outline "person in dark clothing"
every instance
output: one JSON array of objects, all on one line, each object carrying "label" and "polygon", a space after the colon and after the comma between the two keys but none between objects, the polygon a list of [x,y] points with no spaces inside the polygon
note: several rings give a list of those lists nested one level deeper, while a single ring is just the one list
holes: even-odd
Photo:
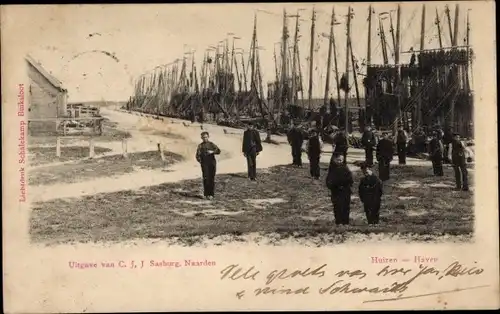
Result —
[{"label": "person in dark clothing", "polygon": [[216,172],[216,161],[215,156],[221,153],[220,149],[213,143],[209,139],[209,132],[202,132],[201,137],[203,142],[198,145],[196,155],[196,159],[201,165],[203,179],[204,197],[208,199],[214,199],[214,189],[215,185],[214,181]]},{"label": "person in dark clothing", "polygon": [[322,150],[322,142],[316,129],[310,130],[310,134],[307,147],[307,152],[309,160],[310,166],[310,173],[312,178],[318,180],[320,176],[320,158]]},{"label": "person in dark clothing", "polygon": [[398,155],[398,160],[399,164],[406,164],[407,144],[408,138],[406,133],[404,129],[400,128],[397,133],[396,143]]},{"label": "person in dark clothing", "polygon": [[450,156],[449,156],[454,169],[456,184],[456,189],[458,190],[469,191],[468,180],[468,173],[466,165],[467,161],[467,150],[464,143],[460,140],[460,136],[458,134],[454,134],[453,139],[450,145],[449,152]]},{"label": "person in dark clothing", "polygon": [[287,135],[289,144],[291,145],[292,151],[293,165],[295,166],[302,167],[302,147],[304,139],[303,133],[302,132],[299,128],[294,125],[293,124]]},{"label": "person in dark clothing", "polygon": [[347,165],[347,161],[348,141],[347,137],[344,130],[340,131],[334,136],[333,140],[334,150],[334,154],[339,154],[343,155],[343,163]]},{"label": "person in dark clothing", "polygon": [[373,166],[373,152],[377,144],[376,138],[374,133],[371,129],[370,127],[367,127],[363,133],[361,141],[365,151],[365,161],[368,166]]},{"label": "person in dark clothing", "polygon": [[429,155],[432,162],[433,172],[435,176],[442,176],[444,175],[443,168],[443,160],[444,148],[442,140],[440,134],[436,131],[434,132],[433,133],[433,138],[430,142],[429,149],[430,150]]},{"label": "person in dark clothing", "polygon": [[394,150],[392,141],[388,137],[388,133],[384,133],[382,138],[378,144],[376,154],[377,160],[379,164],[379,176],[382,181],[389,180],[390,176],[390,163],[393,159]]},{"label": "person in dark clothing", "polygon": [[449,127],[445,129],[443,137],[444,153],[444,163],[450,163],[451,161],[449,158],[449,145],[452,143],[453,139],[453,133],[451,129]]},{"label": "person in dark clothing", "polygon": [[258,154],[262,151],[262,147],[261,140],[259,132],[255,129],[253,124],[249,124],[248,128],[243,135],[242,152],[246,158],[247,162],[248,178],[253,181],[257,180],[256,179],[256,158]]},{"label": "person in dark clothing", "polygon": [[379,220],[379,214],[381,203],[381,199],[383,192],[383,187],[382,182],[377,176],[373,174],[366,163],[361,165],[361,169],[363,173],[364,177],[361,179],[358,190],[360,200],[363,204],[364,209],[368,223],[369,224],[378,224]]},{"label": "person in dark clothing", "polygon": [[349,222],[351,194],[351,190],[353,183],[353,177],[351,172],[347,165],[343,163],[343,156],[340,154],[334,154],[331,159],[326,180],[326,184],[331,193],[331,200],[333,205],[335,221],[336,225],[348,225]]}]

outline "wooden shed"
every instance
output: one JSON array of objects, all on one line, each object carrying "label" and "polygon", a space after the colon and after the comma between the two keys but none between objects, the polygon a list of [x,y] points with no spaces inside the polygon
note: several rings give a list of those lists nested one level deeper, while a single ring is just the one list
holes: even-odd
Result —
[{"label": "wooden shed", "polygon": [[58,123],[57,119],[66,115],[67,109],[67,101],[68,95],[67,90],[63,87],[62,83],[46,70],[42,67],[43,66],[29,55],[26,58],[29,79],[28,110],[29,129],[31,134],[34,132],[53,131],[57,129]]}]

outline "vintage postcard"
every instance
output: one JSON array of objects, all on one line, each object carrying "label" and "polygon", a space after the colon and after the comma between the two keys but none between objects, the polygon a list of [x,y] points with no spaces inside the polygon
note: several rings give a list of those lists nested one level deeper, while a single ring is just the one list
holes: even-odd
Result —
[{"label": "vintage postcard", "polygon": [[500,308],[497,157],[497,104],[495,6],[493,1],[449,2],[140,4],[94,5],[13,5],[1,7],[2,152],[4,303],[6,313],[61,313],[147,311],[476,309]]}]

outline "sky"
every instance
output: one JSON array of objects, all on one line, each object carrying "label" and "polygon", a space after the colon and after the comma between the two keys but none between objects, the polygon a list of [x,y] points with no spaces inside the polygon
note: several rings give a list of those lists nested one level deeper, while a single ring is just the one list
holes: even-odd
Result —
[{"label": "sky", "polygon": [[[325,80],[328,49],[328,35],[332,8],[335,8],[336,19],[339,24],[334,27],[337,50],[339,72],[345,72],[346,44],[346,16],[349,4],[343,3],[296,3],[290,4],[282,3],[252,4],[148,4],[33,6],[20,8],[26,12],[16,19],[16,25],[30,35],[23,39],[28,46],[27,52],[60,80],[69,91],[69,102],[103,100],[115,101],[126,100],[133,94],[133,83],[140,75],[183,56],[185,52],[194,51],[198,69],[200,69],[203,55],[207,48],[233,36],[240,37],[235,42],[236,47],[249,50],[252,35],[254,15],[257,14],[257,34],[259,45],[265,49],[259,52],[264,82],[273,81],[274,69],[273,51],[276,43],[280,41],[283,24],[283,8],[290,14],[300,13],[300,39],[299,48],[304,82],[308,81],[308,64],[312,7],[317,11],[313,81],[313,97],[323,97]],[[407,51],[410,47],[419,48],[422,10],[422,3],[401,3],[401,51]],[[351,28],[353,50],[363,73],[362,61],[367,57],[368,27],[368,3],[355,3],[351,5],[354,12]],[[430,2],[426,4],[425,39],[425,49],[436,48],[438,44],[435,20],[437,7],[441,21],[444,46],[451,46],[448,28],[448,22],[444,13],[445,2]],[[371,43],[372,63],[382,63],[382,58],[377,19],[379,13],[398,9],[396,3],[374,3]],[[464,2],[460,4],[459,33],[459,43],[463,42],[466,32],[466,12],[472,5]],[[470,10],[471,46],[481,37],[476,26],[481,24],[481,15]],[[383,22],[391,54],[393,48],[388,19]],[[288,24],[291,37],[295,30],[295,18],[289,17]],[[335,79],[332,71],[330,91],[335,94]],[[410,55],[401,53],[401,62],[409,62]],[[454,20],[455,3],[450,3],[452,24]],[[115,57],[102,53],[91,51],[105,51]],[[396,28],[396,14],[394,10],[393,17]],[[391,55],[388,61],[394,63]]]}]

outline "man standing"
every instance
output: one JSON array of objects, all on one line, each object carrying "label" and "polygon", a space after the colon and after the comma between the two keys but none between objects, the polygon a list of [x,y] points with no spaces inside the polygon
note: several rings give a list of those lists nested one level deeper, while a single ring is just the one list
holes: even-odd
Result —
[{"label": "man standing", "polygon": [[466,165],[467,159],[467,150],[464,143],[460,140],[460,136],[458,134],[454,134],[453,139],[450,145],[449,151],[450,159],[454,169],[456,184],[456,189],[458,190],[469,191],[468,180],[468,173]]},{"label": "man standing", "polygon": [[338,225],[349,225],[351,190],[353,183],[353,179],[351,171],[343,161],[343,156],[339,154],[334,154],[331,159],[326,180],[326,184],[331,193],[331,199],[334,209],[335,223]]},{"label": "man standing", "polygon": [[213,143],[209,139],[209,132],[201,132],[202,143],[198,144],[196,155],[196,159],[201,165],[203,179],[204,197],[208,199],[214,199],[214,182],[216,171],[216,160],[214,156],[220,154],[220,149]]},{"label": "man standing", "polygon": [[388,133],[384,131],[383,137],[378,144],[376,154],[379,165],[379,176],[382,181],[389,180],[390,176],[390,163],[393,159],[394,150],[392,141],[388,137]]},{"label": "man standing", "polygon": [[361,140],[363,146],[365,151],[365,162],[366,162],[368,166],[373,166],[373,153],[374,149],[376,146],[376,138],[374,133],[371,129],[370,127],[366,127]]},{"label": "man standing", "polygon": [[289,144],[291,145],[292,151],[293,165],[295,166],[302,167],[302,147],[304,139],[303,136],[302,130],[301,130],[293,124],[287,135]]},{"label": "man standing", "polygon": [[322,142],[316,129],[311,129],[307,147],[307,152],[309,160],[310,166],[310,174],[313,179],[318,180],[320,176],[320,157],[322,150]]},{"label": "man standing", "polygon": [[347,165],[347,162],[348,140],[346,134],[344,130],[341,130],[333,137],[334,154],[341,154],[343,157],[343,163]]},{"label": "man standing", "polygon": [[251,122],[245,131],[243,135],[242,152],[246,158],[247,162],[248,178],[253,181],[257,180],[256,179],[256,158],[258,154],[262,151],[262,147],[261,140],[259,132],[255,129],[253,124]]},{"label": "man standing", "polygon": [[379,224],[379,212],[381,204],[381,198],[383,193],[383,189],[382,182],[377,176],[372,173],[367,164],[362,164],[361,167],[364,176],[360,182],[358,191],[360,200],[363,204],[368,224]]},{"label": "man standing", "polygon": [[443,168],[443,160],[444,148],[443,144],[442,139],[439,132],[434,130],[433,134],[433,138],[430,143],[430,158],[432,162],[433,172],[435,176],[442,176],[444,175]]},{"label": "man standing", "polygon": [[444,132],[443,138],[444,152],[444,158],[445,158],[444,162],[446,163],[450,163],[452,161],[448,158],[449,156],[449,145],[452,143],[453,139],[453,133],[451,128],[449,127],[447,127]]},{"label": "man standing", "polygon": [[406,132],[402,127],[398,129],[397,135],[396,142],[398,154],[398,160],[399,164],[406,164],[406,156],[407,152],[406,151],[408,138]]}]

